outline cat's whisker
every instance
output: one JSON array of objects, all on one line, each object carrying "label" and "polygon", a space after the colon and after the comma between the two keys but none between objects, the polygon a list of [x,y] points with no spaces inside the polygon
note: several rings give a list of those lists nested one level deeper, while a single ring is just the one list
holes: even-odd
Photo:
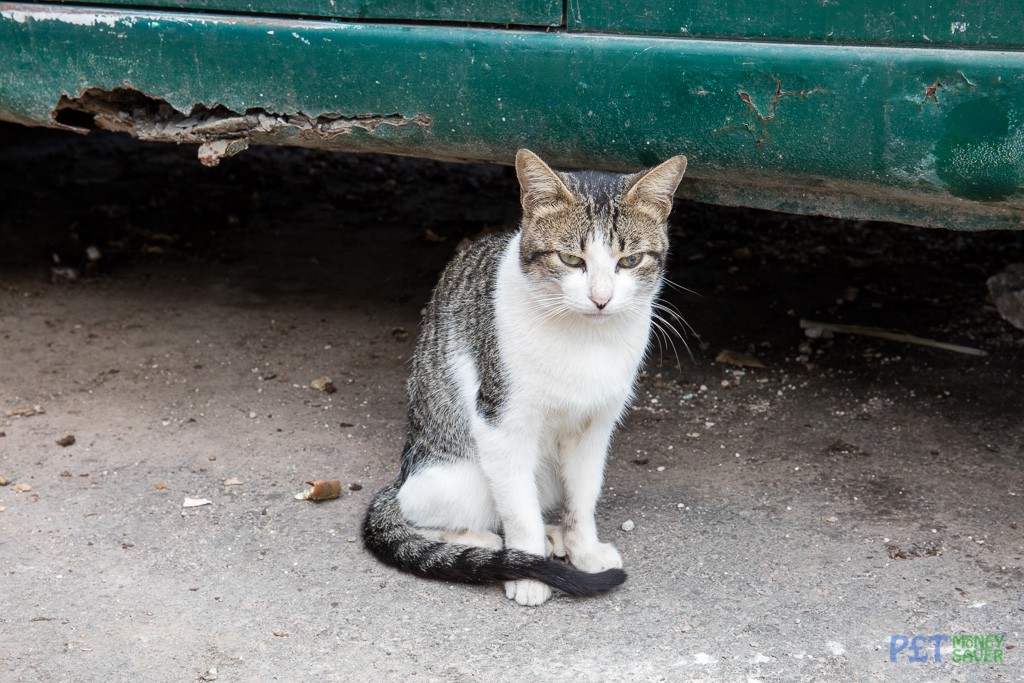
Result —
[{"label": "cat's whisker", "polygon": [[[658,346],[659,354],[659,365],[663,365],[665,350],[670,347],[664,342],[668,341],[665,331],[652,319],[652,328],[653,336]],[[676,359],[678,364],[678,355]]]},{"label": "cat's whisker", "polygon": [[665,328],[667,328],[667,332],[678,339],[683,344],[686,349],[691,361],[695,359],[684,334],[681,333],[679,329],[672,325],[670,321],[655,313],[654,317],[658,319]]},{"label": "cat's whisker", "polygon": [[699,292],[688,288],[677,283],[669,279],[663,275],[661,278],[662,282],[677,291],[689,293],[699,297],[702,296]]},{"label": "cat's whisker", "polygon": [[659,364],[664,364],[664,353],[665,349],[671,349],[677,361],[677,366],[679,366],[679,360],[677,351],[668,333],[665,331],[660,322],[652,318],[652,331],[658,343],[660,355]]},{"label": "cat's whisker", "polygon": [[543,313],[537,321],[540,325],[551,321],[562,319],[572,311],[563,305],[553,305],[551,306],[542,307]]},{"label": "cat's whisker", "polygon": [[667,311],[674,319],[679,321],[688,328],[698,340],[700,338],[689,324],[677,312],[670,309],[666,309],[656,306],[653,317],[657,319],[669,329],[682,343],[686,349],[692,362],[694,357],[686,338],[685,332],[680,330],[670,321],[656,311]]},{"label": "cat's whisker", "polygon": [[656,313],[652,317],[652,323],[656,329],[660,330],[671,347],[676,360],[677,368],[681,373],[682,370],[678,350],[672,338],[671,332],[675,332],[677,336],[683,345],[692,361],[695,360],[691,351],[686,342],[671,325],[671,324]]},{"label": "cat's whisker", "polygon": [[680,322],[698,341],[701,337],[682,315],[680,311],[673,305],[663,299],[658,299],[652,303],[655,309],[666,313],[676,320]]},{"label": "cat's whisker", "polygon": [[665,328],[665,321],[656,315],[658,314],[649,308],[643,302],[637,301],[632,303],[622,311],[627,315],[639,314],[651,321],[651,328],[655,340],[658,344],[659,350],[662,354],[667,347],[663,343],[663,339],[667,344],[671,345],[671,340],[668,338],[669,334]]}]

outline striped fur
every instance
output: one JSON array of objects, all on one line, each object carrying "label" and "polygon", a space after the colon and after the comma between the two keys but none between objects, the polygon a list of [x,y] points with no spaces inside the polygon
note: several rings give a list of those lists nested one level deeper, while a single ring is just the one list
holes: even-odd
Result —
[{"label": "striped fur", "polygon": [[[408,384],[408,431],[398,480],[375,495],[362,528],[365,544],[381,561],[423,577],[478,583],[505,581],[506,595],[525,605],[540,605],[555,589],[577,596],[591,596],[615,587],[626,579],[617,549],[598,540],[594,516],[612,432],[632,394],[633,384],[648,344],[652,313],[668,246],[666,223],[673,193],[686,166],[682,156],[639,174],[555,173],[533,154],[523,149],[516,158],[525,215],[519,233],[486,237],[456,256],[445,270],[427,306]],[[560,519],[560,524],[545,531],[544,517]],[[547,557],[553,552],[567,555],[570,563]]]}]

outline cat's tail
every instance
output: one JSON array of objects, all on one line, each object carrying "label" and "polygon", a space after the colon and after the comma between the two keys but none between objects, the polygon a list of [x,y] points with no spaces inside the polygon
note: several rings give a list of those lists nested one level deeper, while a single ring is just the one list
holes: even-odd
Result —
[{"label": "cat's tail", "polygon": [[611,569],[596,573],[583,572],[563,561],[550,559],[515,549],[494,550],[425,539],[404,519],[397,498],[399,486],[396,482],[378,492],[371,502],[363,524],[363,537],[366,548],[383,562],[419,576],[442,580],[472,583],[486,583],[525,579],[535,579],[575,597],[591,597],[608,591],[622,584],[627,577],[622,569]]}]

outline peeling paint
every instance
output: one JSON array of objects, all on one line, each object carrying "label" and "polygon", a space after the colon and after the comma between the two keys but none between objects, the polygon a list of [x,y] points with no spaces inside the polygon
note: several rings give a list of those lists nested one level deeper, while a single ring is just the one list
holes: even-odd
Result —
[{"label": "peeling paint", "polygon": [[[58,9],[41,9],[29,4],[8,4],[5,9],[0,9],[0,18],[7,19],[16,24],[43,23],[54,23],[85,27],[107,26],[114,29],[118,26],[130,28],[138,25],[159,26],[168,14],[155,10],[121,11],[117,10],[101,11],[81,7],[63,6]],[[251,23],[253,19],[246,16],[230,17],[220,17],[214,14],[188,13],[175,13],[175,24],[186,27],[228,26],[240,23]],[[307,20],[301,24],[303,32],[334,32],[362,28],[361,24],[346,24],[332,20]],[[260,23],[290,31],[296,27],[294,20],[276,16],[260,16]]]},{"label": "peeling paint", "polygon": [[78,26],[88,26],[105,25],[114,28],[118,23],[128,26],[135,25],[136,17],[120,13],[98,13],[86,11],[74,11],[60,10],[56,11],[40,10],[0,10],[0,17],[18,23],[25,23],[29,21],[55,21]]},{"label": "peeling paint", "polygon": [[784,90],[780,79],[772,77],[777,86],[767,107],[767,113],[763,113],[755,103],[752,97],[742,86],[736,91],[739,98],[748,108],[755,118],[757,124],[751,123],[731,124],[713,131],[715,135],[743,128],[750,133],[758,144],[772,139],[768,125],[777,118],[779,102],[784,98],[793,97],[803,98],[811,95],[825,93],[825,89],[818,87],[806,90],[790,91]]},{"label": "peeling paint", "polygon": [[978,85],[967,77],[961,69],[950,72],[929,74],[927,80],[923,80],[923,95],[920,89],[903,94],[901,99],[916,105],[919,112],[924,112],[929,104],[939,107],[950,107],[961,101],[964,97],[977,89]]},{"label": "peeling paint", "polygon": [[52,121],[59,127],[84,133],[94,128],[111,131],[128,133],[140,140],[200,144],[199,159],[206,166],[216,166],[222,158],[239,153],[248,147],[250,140],[294,136],[327,140],[359,130],[374,134],[381,125],[396,127],[409,125],[430,126],[433,120],[421,113],[411,118],[397,114],[370,114],[348,115],[330,112],[313,116],[300,112],[285,114],[269,112],[262,108],[249,108],[240,114],[221,105],[211,107],[197,103],[188,115],[176,109],[162,99],[153,97],[127,86],[111,90],[89,88],[76,97],[62,96],[52,114]]},{"label": "peeling paint", "polygon": [[962,71],[958,70],[957,74],[968,87],[972,90],[977,87],[976,83],[975,83],[968,79],[966,75]]}]

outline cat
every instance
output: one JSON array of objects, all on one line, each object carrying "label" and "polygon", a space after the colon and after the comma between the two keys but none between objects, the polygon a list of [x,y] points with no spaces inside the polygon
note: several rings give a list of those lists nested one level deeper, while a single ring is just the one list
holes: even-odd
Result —
[{"label": "cat", "polygon": [[[382,562],[424,577],[476,583],[504,582],[506,596],[523,605],[541,605],[551,596],[552,587],[574,596],[591,596],[611,590],[625,581],[621,556],[613,545],[599,541],[594,517],[612,433],[633,395],[635,380],[647,349],[668,247],[667,218],[688,161],[679,155],[648,171],[632,174],[555,172],[529,149],[517,152],[515,167],[521,188],[522,220],[518,232],[487,236],[457,255],[443,272],[426,308],[408,382],[408,432],[397,480],[374,495],[363,524],[364,544]],[[544,515],[561,516],[561,524],[545,526]]]}]

